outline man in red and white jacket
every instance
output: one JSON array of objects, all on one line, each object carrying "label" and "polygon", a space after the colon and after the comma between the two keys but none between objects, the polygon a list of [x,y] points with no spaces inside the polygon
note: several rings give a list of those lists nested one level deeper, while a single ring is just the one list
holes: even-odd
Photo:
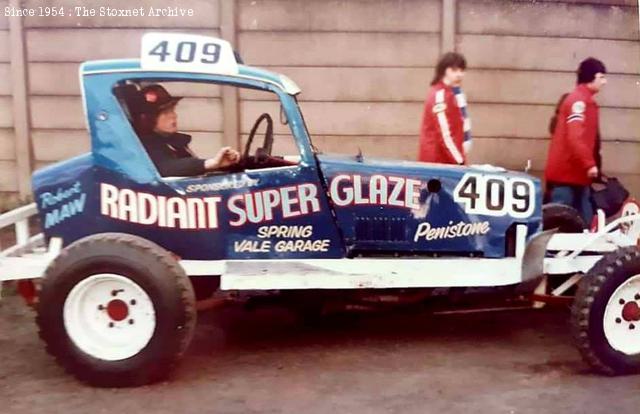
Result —
[{"label": "man in red and white jacket", "polygon": [[461,54],[450,52],[442,57],[437,65],[435,74],[425,102],[419,146],[419,161],[452,164],[466,164],[466,155],[471,145],[470,124],[466,110],[466,100],[460,88],[466,67],[466,60]]},{"label": "man in red and white jacket", "polygon": [[578,210],[586,223],[590,223],[593,213],[590,197],[590,183],[600,175],[601,167],[599,125],[599,108],[593,97],[606,83],[606,68],[602,62],[594,58],[589,58],[580,63],[577,73],[577,87],[561,102],[558,112],[557,123],[551,140],[545,172],[545,177],[551,201],[571,206]]}]

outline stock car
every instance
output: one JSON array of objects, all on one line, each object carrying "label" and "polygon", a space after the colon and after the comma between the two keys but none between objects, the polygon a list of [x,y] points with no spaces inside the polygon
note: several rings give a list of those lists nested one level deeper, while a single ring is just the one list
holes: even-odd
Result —
[{"label": "stock car", "polygon": [[[307,303],[332,293],[364,302],[410,302],[424,299],[436,288],[529,287],[540,301],[560,295],[579,283],[573,303],[572,324],[578,350],[595,370],[608,374],[632,373],[640,370],[640,262],[636,211],[607,224],[601,212],[592,232],[564,232],[572,226],[571,211],[560,206],[542,207],[541,181],[527,174],[490,166],[454,166],[319,153],[313,145],[297,100],[300,89],[289,77],[242,64],[227,41],[211,37],[170,33],[146,33],[142,39],[141,58],[85,62],[79,67],[82,96],[91,143],[91,152],[37,170],[32,177],[35,204],[0,216],[0,226],[16,224],[18,243],[0,255],[0,280],[38,280],[37,325],[48,352],[72,375],[94,386],[136,386],[166,378],[182,357],[193,334],[197,312],[220,292],[283,293]],[[132,126],[132,106],[141,86],[157,83],[187,82],[197,85],[219,85],[269,93],[280,106],[279,126],[287,128],[294,139],[293,154],[280,153],[271,114],[259,115],[246,141],[241,161],[231,168],[193,177],[161,177]],[[24,223],[31,214],[38,214],[44,233],[30,237]],[[553,213],[554,229],[543,230],[543,210]],[[553,277],[561,278],[561,284],[546,283]]]}]

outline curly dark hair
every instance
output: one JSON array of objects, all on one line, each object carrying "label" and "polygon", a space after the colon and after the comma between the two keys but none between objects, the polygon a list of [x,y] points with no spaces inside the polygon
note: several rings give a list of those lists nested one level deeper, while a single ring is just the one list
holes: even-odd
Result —
[{"label": "curly dark hair", "polygon": [[445,74],[446,68],[453,68],[465,70],[467,65],[465,59],[463,55],[455,52],[448,52],[441,57],[436,66],[434,76],[431,85],[435,85],[437,83],[441,81]]},{"label": "curly dark hair", "polygon": [[592,82],[595,78],[597,73],[606,73],[606,68],[603,62],[593,57],[589,57],[581,62],[577,71],[577,83],[579,84]]}]

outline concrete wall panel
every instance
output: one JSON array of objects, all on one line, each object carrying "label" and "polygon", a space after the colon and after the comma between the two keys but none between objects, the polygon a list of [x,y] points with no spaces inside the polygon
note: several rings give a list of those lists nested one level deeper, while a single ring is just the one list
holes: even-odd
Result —
[{"label": "concrete wall panel", "polygon": [[10,64],[0,64],[0,95],[4,95],[8,96],[12,95],[11,74],[11,70]]},{"label": "concrete wall panel", "polygon": [[18,191],[18,185],[17,166],[16,162],[12,160],[8,161],[0,161],[0,191],[7,192],[14,192]]},{"label": "concrete wall panel", "polygon": [[[583,38],[622,39],[637,40],[639,36],[638,25],[638,8],[622,7],[599,7],[592,4],[570,4],[559,2],[550,3],[529,2],[506,0],[460,0],[459,5],[459,33],[541,36]],[[535,20],[535,24],[530,23]]]},{"label": "concrete wall panel", "polygon": [[36,130],[32,130],[32,137],[34,144],[34,154],[36,161],[51,162],[58,161],[70,158],[90,151],[90,138],[88,132],[84,130]]},{"label": "concrete wall panel", "polygon": [[13,129],[5,128],[0,130],[0,160],[13,160],[15,157],[15,135]]},{"label": "concrete wall panel", "polygon": [[[325,101],[404,102],[409,101],[422,102],[426,95],[434,68],[362,68],[352,67],[334,68],[312,67],[273,67],[274,71],[285,74],[297,83],[303,91],[298,98],[303,101]],[[277,99],[275,95],[245,89],[240,92],[241,98],[253,100],[266,99]]]},{"label": "concrete wall panel", "polygon": [[410,33],[358,33],[282,32],[244,32],[239,35],[240,51],[246,63],[253,65],[272,66],[326,66],[423,67],[435,65],[439,52],[439,36],[432,34]]},{"label": "concrete wall panel", "polygon": [[[616,142],[605,142],[602,147],[603,169],[605,172],[611,175],[626,174],[637,174],[640,170],[640,143]],[[640,193],[635,193],[637,197]]]},{"label": "concrete wall panel", "polygon": [[86,124],[84,118],[83,108],[80,97],[30,97],[31,113],[31,122],[32,128],[41,129],[74,129],[83,130]]},{"label": "concrete wall panel", "polygon": [[80,96],[79,75],[79,63],[32,63],[28,65],[28,74],[29,90],[31,95],[57,95]]},{"label": "concrete wall panel", "polygon": [[610,73],[623,73],[637,75],[640,64],[640,41],[622,41],[595,39],[578,39],[508,36],[484,35],[460,35],[458,39],[460,52],[464,54],[470,67],[475,68],[494,68],[524,70],[560,71],[575,72],[581,60],[593,55],[603,61]]},{"label": "concrete wall panel", "polygon": [[3,96],[0,99],[0,128],[13,128],[13,113],[12,98]]},{"label": "concrete wall panel", "polygon": [[440,0],[330,0],[326,1],[282,0],[240,0],[239,5],[239,30],[284,31],[288,30],[303,31],[364,31],[387,32],[401,31],[420,32],[440,32]]},{"label": "concrete wall panel", "polygon": [[625,140],[631,140],[640,142],[640,109],[612,109],[604,108],[600,111],[601,115],[600,119],[601,123],[600,127],[603,139],[608,140],[620,139]]},{"label": "concrete wall panel", "polygon": [[472,131],[473,135],[478,137],[529,138],[546,138],[548,121],[553,112],[553,107],[549,106],[535,105],[478,104],[469,103],[469,107],[472,123]]}]

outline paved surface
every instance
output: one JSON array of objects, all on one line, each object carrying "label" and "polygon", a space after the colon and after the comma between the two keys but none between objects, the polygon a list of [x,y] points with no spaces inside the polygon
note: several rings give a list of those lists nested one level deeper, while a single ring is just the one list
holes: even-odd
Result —
[{"label": "paved surface", "polygon": [[202,315],[193,343],[181,367],[170,382],[133,389],[94,389],[78,383],[63,372],[46,353],[37,336],[32,314],[16,297],[0,300],[0,413],[204,413],[470,413],[638,413],[640,409],[640,376],[611,378],[597,376],[589,372],[572,346],[568,332],[567,311],[523,311],[466,315],[391,314],[341,318],[317,329],[305,327],[295,316],[283,310],[261,310],[249,313],[235,308]]}]

